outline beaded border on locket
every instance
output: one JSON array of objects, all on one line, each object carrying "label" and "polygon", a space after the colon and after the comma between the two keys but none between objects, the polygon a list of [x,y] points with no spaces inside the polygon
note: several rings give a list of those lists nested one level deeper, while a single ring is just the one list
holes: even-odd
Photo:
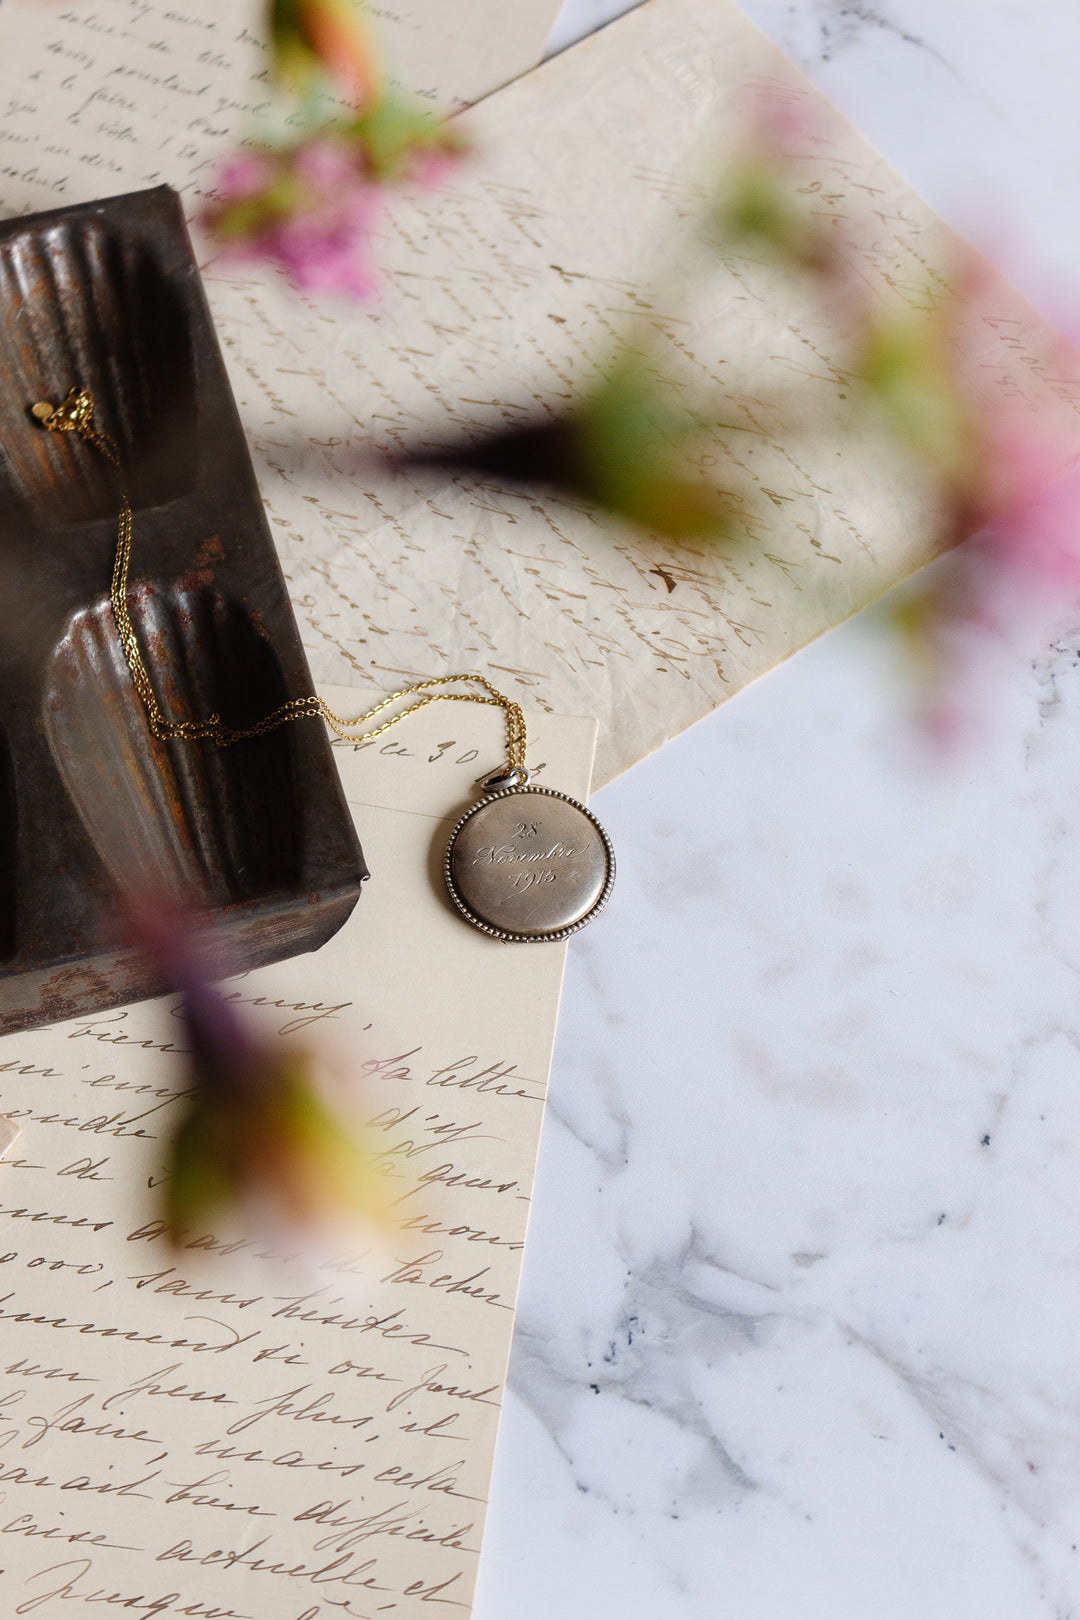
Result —
[{"label": "beaded border on locket", "polygon": [[[615,858],[613,846],[603,826],[587,807],[569,795],[550,788],[530,785],[511,786],[489,793],[460,817],[449,837],[443,864],[444,876],[449,895],[456,908],[470,924],[489,936],[505,942],[522,943],[553,943],[565,940],[592,921],[604,909],[615,881]],[[484,921],[472,911],[455,886],[452,868],[453,851],[458,835],[467,822],[488,804],[498,799],[524,794],[537,794],[555,798],[571,805],[587,817],[598,833],[604,845],[607,864],[607,874],[603,890],[591,909],[576,922],[563,928],[539,934],[522,934],[499,929]]]}]

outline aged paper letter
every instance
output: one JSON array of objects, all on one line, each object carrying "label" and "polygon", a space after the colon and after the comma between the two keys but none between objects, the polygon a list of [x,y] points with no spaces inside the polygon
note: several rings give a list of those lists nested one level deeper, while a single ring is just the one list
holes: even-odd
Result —
[{"label": "aged paper letter", "polygon": [[[475,777],[503,760],[502,713],[460,703],[429,707],[371,745],[340,745],[336,756],[373,875],[347,927],[319,953],[230,981],[223,989],[270,1038],[337,1049],[375,1132],[393,1201],[391,1229],[380,1242],[297,1260],[235,1232],[190,1231],[176,1250],[162,1236],[157,1189],[184,1082],[183,1025],[167,1000],[0,1040],[0,1107],[23,1131],[0,1170],[0,1612],[65,1620],[84,1612],[231,1620],[428,1620],[435,1614],[469,1614],[566,947],[502,945],[467,926],[440,891],[439,858],[456,814],[476,798]],[[594,723],[531,715],[529,760],[543,781],[585,797],[595,734]],[[342,713],[356,693],[326,693]]]},{"label": "aged paper letter", "polygon": [[361,8],[370,13],[386,44],[390,64],[402,85],[442,110],[469,105],[525,72],[539,61],[559,10],[560,0],[443,0],[397,0],[392,6],[365,0]]},{"label": "aged paper letter", "polygon": [[[211,300],[316,677],[378,684],[482,665],[537,706],[601,717],[597,778],[603,782],[928,560],[941,532],[907,465],[865,424],[839,440],[829,426],[850,387],[848,333],[767,265],[722,248],[700,224],[711,179],[742,127],[748,88],[765,86],[802,108],[807,137],[795,154],[806,190],[833,223],[854,275],[883,304],[942,297],[955,244],[932,212],[727,0],[654,0],[465,114],[477,152],[454,185],[393,210],[378,242],[387,290],[374,312],[293,298],[274,277],[209,266]],[[214,159],[259,91],[242,39],[219,39],[221,8],[204,0],[164,13],[140,0],[69,0],[58,10],[34,0],[9,0],[0,14],[0,82],[8,108],[0,134],[0,204],[17,212],[170,180],[195,212]],[[476,433],[565,409],[627,331],[657,347],[662,380],[678,400],[689,382],[713,397],[709,454],[740,483],[745,544],[680,546],[602,520],[579,505],[478,482],[395,477],[374,469],[371,450]],[[1046,323],[994,276],[966,359],[982,393],[1054,420],[1066,461],[1079,440],[1076,379],[1052,352]],[[798,395],[797,427],[775,402]]]}]

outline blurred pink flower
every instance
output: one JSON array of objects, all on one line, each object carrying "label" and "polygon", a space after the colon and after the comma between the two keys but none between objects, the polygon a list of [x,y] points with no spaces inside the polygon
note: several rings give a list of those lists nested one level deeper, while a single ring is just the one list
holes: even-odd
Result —
[{"label": "blurred pink flower", "polygon": [[[1043,419],[998,402],[968,358],[994,289],[990,268],[969,249],[957,253],[948,292],[881,312],[867,310],[853,368],[862,394],[891,438],[911,454],[913,475],[939,504],[942,549],[965,542],[948,565],[903,594],[890,616],[911,654],[922,686],[921,712],[925,731],[940,745],[955,743],[974,719],[991,644],[1029,633],[1036,621],[1080,596],[1080,479],[1062,474],[1076,458],[1073,445]],[[1050,375],[1075,373],[1076,358],[1063,339],[1042,357]]]},{"label": "blurred pink flower", "polygon": [[221,196],[238,200],[248,200],[257,196],[268,188],[273,178],[275,166],[267,153],[240,152],[227,159],[219,171],[216,189]]},{"label": "blurred pink flower", "polygon": [[714,204],[713,227],[721,244],[754,257],[765,257],[793,274],[813,277],[823,295],[834,297],[848,290],[850,267],[837,251],[835,223],[822,203],[820,181],[808,182],[801,161],[815,148],[815,133],[800,93],[780,85],[756,90],[744,99],[745,136],[726,165]]},{"label": "blurred pink flower", "polygon": [[239,1206],[275,1224],[317,1231],[352,1219],[380,1225],[388,1208],[384,1177],[377,1172],[375,1145],[354,1115],[335,1103],[342,1089],[337,1067],[316,1050],[299,1048],[256,1033],[211,982],[194,921],[161,896],[145,895],[130,900],[129,915],[135,936],[167,983],[181,995],[189,1064],[186,1112],[173,1141],[165,1187],[165,1224],[176,1239]]},{"label": "blurred pink flower", "polygon": [[989,527],[982,544],[995,568],[1011,577],[1013,587],[1025,583],[1033,592],[1077,589],[1080,584],[1080,483],[1075,476],[1060,476],[1060,468],[1070,459],[1064,446],[1025,423],[1007,422],[988,429],[983,470],[988,493]]},{"label": "blurred pink flower", "polygon": [[1053,620],[1080,605],[1080,471],[1059,475],[1068,458],[1064,446],[1026,421],[986,419],[953,527],[956,534],[978,530],[925,585],[905,590],[890,616],[910,652],[921,689],[918,712],[923,732],[936,748],[949,753],[971,735],[986,704],[994,665],[1006,647],[1044,640]]},{"label": "blurred pink flower", "polygon": [[746,99],[745,120],[749,130],[748,144],[768,152],[776,158],[790,161],[793,148],[807,145],[815,135],[814,123],[808,114],[805,93],[778,81],[764,87],[756,86]]},{"label": "blurred pink flower", "polygon": [[1062,459],[1029,428],[991,445],[987,480],[1012,482],[1011,499],[1003,505],[971,546],[965,561],[967,585],[959,600],[951,604],[951,617],[984,631],[1005,632],[1034,615],[1040,616],[1080,602],[1080,475],[1054,476]]},{"label": "blurred pink flower", "polygon": [[224,161],[199,222],[230,256],[273,263],[300,289],[364,300],[374,297],[379,286],[372,260],[372,236],[390,188],[408,184],[429,187],[440,184],[466,143],[456,128],[432,112],[422,100],[398,93],[380,66],[372,25],[360,0],[265,0],[271,48],[270,83],[281,115],[275,127],[297,133],[253,143]]},{"label": "blurred pink flower", "polygon": [[278,219],[264,238],[263,249],[301,289],[364,299],[372,298],[378,289],[378,278],[370,259],[372,230],[381,212],[381,200],[374,187],[353,171],[341,155],[327,149],[327,143],[318,142],[300,150],[294,168],[305,198],[293,211]]},{"label": "blurred pink flower", "polygon": [[447,183],[451,176],[459,152],[450,150],[430,148],[426,150],[422,149],[413,154],[412,163],[408,177],[411,183],[423,190],[435,190]]},{"label": "blurred pink flower", "polygon": [[383,209],[378,187],[368,180],[357,152],[340,140],[319,137],[283,153],[244,154],[228,159],[219,176],[215,197],[203,219],[231,256],[274,263],[301,289],[368,300],[377,293],[378,279],[371,260],[371,235]]},{"label": "blurred pink flower", "polygon": [[275,263],[299,289],[366,300],[378,294],[379,282],[372,260],[372,238],[392,189],[408,184],[429,188],[442,182],[465,146],[460,136],[422,107],[392,95],[383,95],[353,117],[315,121],[292,145],[251,149],[231,156],[220,169],[213,194],[201,216],[201,224],[231,257]]}]

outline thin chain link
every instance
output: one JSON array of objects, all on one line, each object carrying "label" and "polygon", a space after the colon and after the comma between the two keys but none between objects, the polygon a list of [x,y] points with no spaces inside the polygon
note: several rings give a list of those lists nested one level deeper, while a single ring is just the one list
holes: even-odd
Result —
[{"label": "thin chain link", "polygon": [[[49,432],[74,433],[97,450],[110,465],[116,481],[120,509],[110,597],[117,630],[136,691],[143,702],[152,734],[160,740],[211,740],[220,747],[266,734],[293,721],[321,717],[339,737],[351,742],[373,740],[410,714],[439,700],[479,703],[502,708],[506,716],[507,775],[525,770],[526,726],[522,708],[499,691],[485,676],[474,672],[430,678],[397,690],[353,720],[337,716],[317,694],[287,701],[249,728],[228,727],[215,712],[205,721],[167,719],[159,706],[128,611],[127,586],[133,531],[132,511],[121,457],[113,438],[95,425],[93,398],[87,390],[74,386],[61,406],[35,405],[31,412]],[[358,731],[400,699],[420,693],[425,694],[369,731]],[[449,692],[438,689],[457,683],[475,683],[487,692]]]}]

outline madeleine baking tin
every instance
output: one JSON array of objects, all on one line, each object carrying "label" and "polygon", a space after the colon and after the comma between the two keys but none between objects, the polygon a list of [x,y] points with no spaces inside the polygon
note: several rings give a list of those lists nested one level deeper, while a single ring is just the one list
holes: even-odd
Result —
[{"label": "madeleine baking tin", "polygon": [[236,972],[322,946],[350,915],[367,872],[321,720],[307,720],[221,750],[211,742],[158,742],[151,735],[112,620],[108,591],[116,541],[117,491],[109,466],[81,439],[41,431],[28,410],[36,401],[60,402],[75,383],[91,391],[99,425],[116,441],[126,470],[135,520],[128,605],[161,706],[174,718],[211,715],[239,729],[313,688],[176,194],[165,187],[0,223],[0,1032],[19,1030],[144,998],[165,989],[142,954],[124,945],[122,889],[157,890],[190,896],[209,911],[216,959]]}]

